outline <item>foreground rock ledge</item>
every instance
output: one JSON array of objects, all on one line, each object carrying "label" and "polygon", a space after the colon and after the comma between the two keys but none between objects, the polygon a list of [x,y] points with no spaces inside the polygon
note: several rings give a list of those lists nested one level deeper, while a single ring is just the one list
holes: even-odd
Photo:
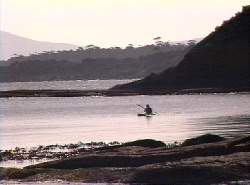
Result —
[{"label": "foreground rock ledge", "polygon": [[[23,169],[3,168],[0,171],[0,179],[17,179],[27,181],[43,181],[60,179],[65,181],[86,182],[115,182],[134,183],[157,184],[193,184],[191,185],[209,184],[250,179],[250,136],[238,137],[239,138],[213,140],[213,143],[204,143],[199,139],[195,141],[195,145],[183,146],[176,147],[169,149],[165,146],[159,146],[152,147],[138,144],[123,145],[112,147],[104,148],[91,152],[87,154],[83,154],[73,158],[60,160],[29,166]],[[151,139],[152,146],[154,144]],[[206,138],[211,138],[211,134],[210,136]]]}]

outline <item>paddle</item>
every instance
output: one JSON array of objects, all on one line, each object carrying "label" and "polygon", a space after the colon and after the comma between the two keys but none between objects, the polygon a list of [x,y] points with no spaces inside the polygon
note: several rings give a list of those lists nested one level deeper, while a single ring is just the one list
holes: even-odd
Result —
[{"label": "paddle", "polygon": [[138,104],[135,104],[138,106],[143,109],[146,109],[144,107]]}]

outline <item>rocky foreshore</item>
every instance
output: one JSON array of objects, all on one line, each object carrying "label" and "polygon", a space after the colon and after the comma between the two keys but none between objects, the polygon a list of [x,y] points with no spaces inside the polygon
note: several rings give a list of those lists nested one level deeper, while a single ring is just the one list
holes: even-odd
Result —
[{"label": "rocky foreshore", "polygon": [[167,184],[176,185],[185,184],[200,185],[224,183],[232,181],[250,180],[250,136],[243,136],[235,138],[226,139],[215,135],[204,135],[197,138],[190,139],[185,141],[181,144],[177,144],[169,146],[159,141],[149,140],[143,140],[112,146],[107,146],[86,152],[82,152],[75,156],[29,166],[22,169],[8,168],[0,168],[0,179],[4,180],[15,179],[25,181],[52,181],[58,179],[73,182],[86,182],[90,183],[99,182],[113,183],[120,182],[125,183],[160,184]]},{"label": "rocky foreshore", "polygon": [[39,160],[44,159],[42,160],[61,159],[71,157],[84,153],[93,151],[94,150],[105,147],[122,144],[122,143],[115,141],[107,143],[103,142],[93,142],[85,143],[81,142],[68,144],[61,145],[57,144],[53,145],[49,145],[45,146],[41,145],[34,147],[27,148],[21,147],[17,147],[13,149],[9,149],[0,151],[0,161],[19,160]]}]

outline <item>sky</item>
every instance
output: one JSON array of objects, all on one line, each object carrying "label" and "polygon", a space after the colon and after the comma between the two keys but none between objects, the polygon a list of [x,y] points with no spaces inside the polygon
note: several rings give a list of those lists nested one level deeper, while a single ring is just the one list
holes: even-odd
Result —
[{"label": "sky", "polygon": [[102,47],[118,46],[123,47],[133,43],[135,46],[149,44],[153,43],[153,38],[160,36],[163,41],[179,41],[205,37],[208,34],[216,27],[242,9],[242,6],[250,4],[250,0],[0,0],[0,30],[6,31],[15,34],[36,40],[44,41],[70,43],[85,46],[91,44]]}]

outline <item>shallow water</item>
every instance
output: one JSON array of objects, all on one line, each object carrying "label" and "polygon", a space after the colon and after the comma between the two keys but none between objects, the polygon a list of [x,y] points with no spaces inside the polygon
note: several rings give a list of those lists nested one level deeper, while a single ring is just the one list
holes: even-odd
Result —
[{"label": "shallow water", "polygon": [[[250,94],[206,94],[204,95],[175,95],[153,96],[136,96],[114,97],[72,97],[66,98],[52,97],[30,98],[4,98],[0,99],[0,149],[6,149],[18,147],[27,147],[41,145],[76,143],[79,141],[85,142],[96,141],[105,141],[103,142],[117,141],[124,142],[138,139],[149,138],[160,140],[166,142],[180,141],[184,139],[207,133],[212,133],[227,136],[250,134]],[[157,114],[151,118],[137,117],[137,113],[143,111],[135,104],[144,104],[149,103]]]},{"label": "shallow water", "polygon": [[9,167],[22,168],[29,165],[33,165],[44,162],[51,161],[47,159],[41,159],[37,160],[33,159],[31,160],[13,160],[1,161],[0,163],[0,167],[4,167],[8,168]]}]

